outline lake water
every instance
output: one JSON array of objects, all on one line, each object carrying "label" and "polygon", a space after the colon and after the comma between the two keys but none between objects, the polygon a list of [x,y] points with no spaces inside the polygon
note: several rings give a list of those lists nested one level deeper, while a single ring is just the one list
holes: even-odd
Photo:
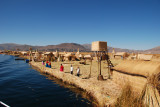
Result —
[{"label": "lake water", "polygon": [[84,92],[70,85],[65,84],[59,80],[49,76],[41,73],[33,69],[32,69],[30,65],[21,60],[15,61],[15,57],[14,56],[4,55],[0,55],[0,101],[1,101],[12,107],[88,107],[93,105],[90,101],[86,99],[88,95]]}]

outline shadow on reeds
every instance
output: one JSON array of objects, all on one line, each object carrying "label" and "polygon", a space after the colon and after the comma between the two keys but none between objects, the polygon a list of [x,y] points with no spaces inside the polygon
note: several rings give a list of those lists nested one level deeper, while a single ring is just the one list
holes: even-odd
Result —
[{"label": "shadow on reeds", "polygon": [[114,106],[112,107],[145,107],[147,106],[143,104],[143,97],[142,99],[143,93],[142,94],[138,96],[139,95],[135,95],[135,91],[134,93],[130,85],[126,84],[128,85],[124,86],[124,88],[123,88],[121,96],[118,98]]}]

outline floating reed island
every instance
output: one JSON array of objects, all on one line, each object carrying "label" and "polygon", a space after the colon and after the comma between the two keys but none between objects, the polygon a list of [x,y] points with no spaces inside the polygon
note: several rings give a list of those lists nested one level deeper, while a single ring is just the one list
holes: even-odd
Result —
[{"label": "floating reed island", "polygon": [[[133,107],[147,107],[145,106],[154,107],[160,107],[160,54],[141,54],[135,53],[117,52],[113,49],[112,53],[108,53],[107,48],[107,42],[98,41],[92,43],[92,52],[79,52],[79,48],[77,52],[57,52],[59,51],[53,52],[39,52],[38,50],[34,51],[30,48],[29,51],[7,51],[2,53],[18,56],[30,60],[30,64],[35,68],[44,73],[46,73],[59,79],[67,83],[75,86],[87,92],[89,96],[93,97],[98,104],[98,106],[102,106]],[[46,67],[42,63],[42,61],[50,61],[52,66],[51,68]],[[76,69],[78,66],[80,69],[80,77],[76,76]],[[61,63],[64,67],[64,72],[59,72]],[[74,69],[73,76],[70,72],[70,66],[72,65]]]},{"label": "floating reed island", "polygon": [[[90,66],[89,63],[91,62],[87,62],[88,65],[80,65],[76,60],[75,62],[65,63],[67,62],[52,62],[52,68],[45,67],[41,62],[30,62],[30,63],[33,67],[38,69],[40,71],[44,73],[46,73],[59,79],[62,80],[62,81],[75,86],[87,92],[88,95],[92,97],[95,101],[96,103],[97,101],[98,106],[107,106],[113,104],[120,95],[121,93],[121,88],[115,83],[111,80],[107,80],[101,81],[97,80],[97,72],[96,75],[94,69],[91,75],[91,78],[87,78],[89,75],[89,70]],[[74,75],[70,74],[70,67],[71,63],[74,68],[75,68],[78,66],[80,66],[81,71],[81,75],[80,77],[76,76],[76,71],[74,71]],[[64,72],[61,72],[59,71],[60,65],[62,63],[64,67]],[[96,68],[95,65],[97,64],[96,62],[92,62],[93,64],[92,68]],[[106,75],[104,76],[108,76],[106,72],[102,72],[102,73],[106,73]],[[107,77],[103,77],[106,78],[108,78]]]}]

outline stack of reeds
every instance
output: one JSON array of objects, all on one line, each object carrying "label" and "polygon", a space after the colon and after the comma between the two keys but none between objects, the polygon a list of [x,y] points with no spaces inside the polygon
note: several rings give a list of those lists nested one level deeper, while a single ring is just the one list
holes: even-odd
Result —
[{"label": "stack of reeds", "polygon": [[132,86],[133,91],[137,93],[137,95],[142,95],[144,102],[146,105],[147,107],[149,104],[149,107],[160,107],[160,94],[159,96],[160,88],[160,62],[146,61],[140,61],[127,60],[123,61],[119,64],[117,66],[113,67],[113,79],[116,83],[121,84],[119,85],[123,87],[127,84],[130,84],[131,88]]}]

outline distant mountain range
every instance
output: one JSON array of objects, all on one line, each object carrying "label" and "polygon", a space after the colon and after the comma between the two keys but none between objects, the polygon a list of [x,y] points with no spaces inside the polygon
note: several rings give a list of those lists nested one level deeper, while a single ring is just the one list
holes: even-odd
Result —
[{"label": "distant mountain range", "polygon": [[[78,47],[79,49],[79,50],[84,52],[89,51],[91,51],[91,44],[85,44],[69,43],[64,43],[56,45],[39,46],[24,45],[11,43],[10,43],[6,43],[4,44],[0,44],[0,50],[15,50],[20,49],[18,50],[24,51],[29,50],[30,47],[32,47],[32,50],[36,50],[37,49],[41,51],[57,51],[55,50],[62,51],[77,51]],[[114,48],[116,52],[126,52],[133,53],[131,52],[138,53],[136,52],[141,53],[156,54],[160,54],[160,46],[158,47],[157,47],[147,50],[132,50],[128,49]],[[108,51],[111,52],[112,52],[113,48],[114,47],[108,47]]]}]

